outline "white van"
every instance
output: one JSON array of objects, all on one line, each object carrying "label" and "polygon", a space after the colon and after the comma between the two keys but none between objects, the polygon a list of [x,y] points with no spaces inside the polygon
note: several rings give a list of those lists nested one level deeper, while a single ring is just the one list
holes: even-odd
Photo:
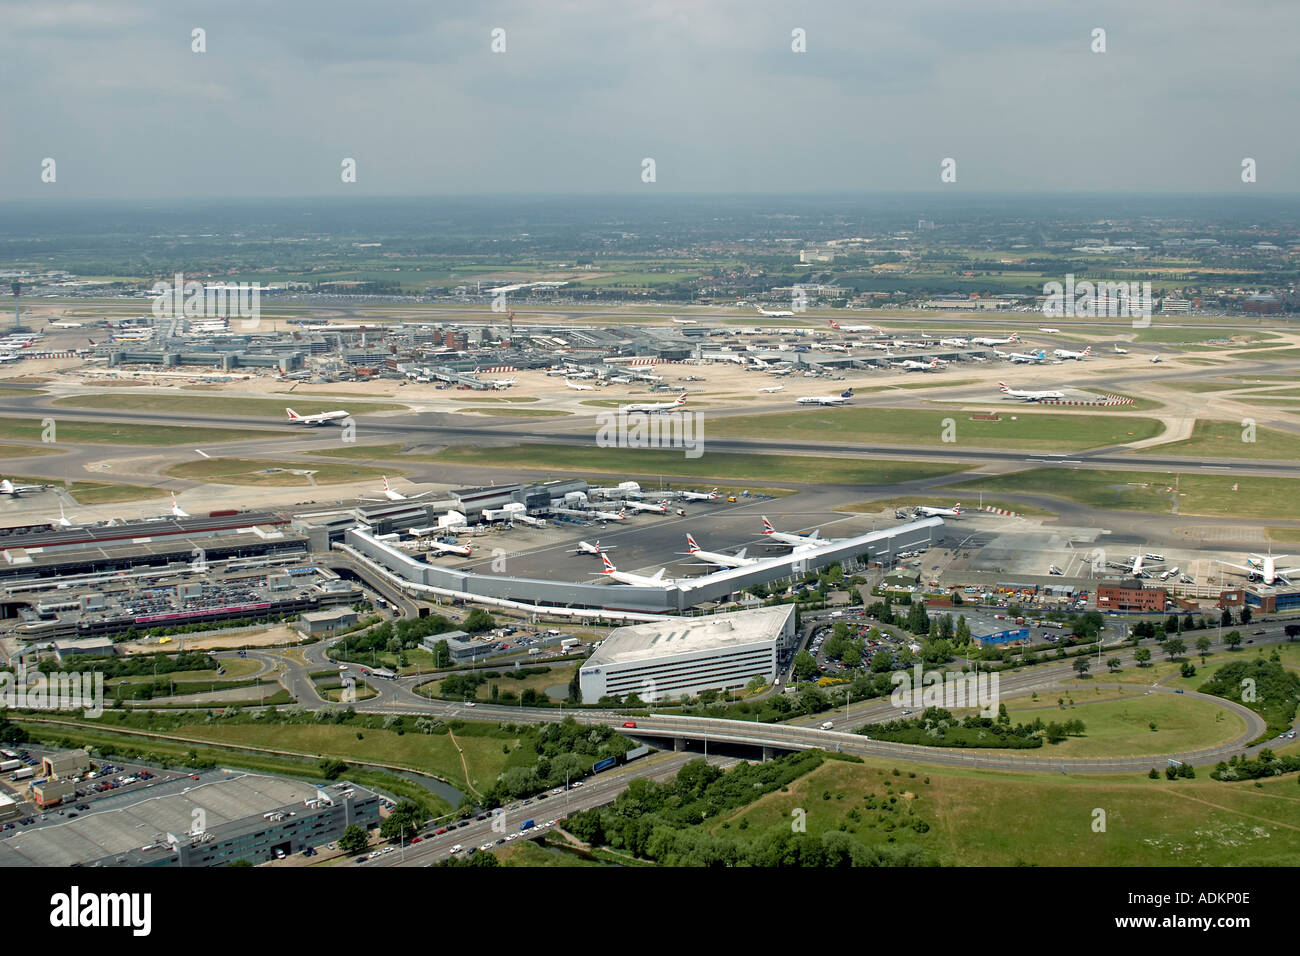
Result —
[{"label": "white van", "polygon": [[833,721],[826,721],[821,724],[821,730],[831,730],[833,727]]}]

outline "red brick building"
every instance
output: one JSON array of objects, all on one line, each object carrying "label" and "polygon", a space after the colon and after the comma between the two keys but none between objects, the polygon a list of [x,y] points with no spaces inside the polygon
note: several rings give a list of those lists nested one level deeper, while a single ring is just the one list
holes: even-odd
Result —
[{"label": "red brick building", "polygon": [[1115,611],[1164,612],[1167,600],[1167,594],[1164,588],[1125,587],[1120,586],[1102,586],[1097,588],[1097,609],[1102,612]]}]

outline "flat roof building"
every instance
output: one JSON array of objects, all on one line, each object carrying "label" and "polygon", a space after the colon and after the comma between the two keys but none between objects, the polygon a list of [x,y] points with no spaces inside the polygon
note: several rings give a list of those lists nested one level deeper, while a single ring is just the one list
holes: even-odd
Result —
[{"label": "flat roof building", "polygon": [[1099,611],[1164,612],[1166,605],[1167,591],[1163,588],[1100,586],[1097,590],[1097,606]]},{"label": "flat roof building", "polygon": [[646,702],[692,696],[708,689],[740,689],[759,674],[770,682],[775,678],[778,652],[795,639],[795,605],[777,606],[695,618],[681,618],[622,627],[612,631],[580,669],[581,696],[583,704],[597,703],[602,697],[635,694]]},{"label": "flat roof building", "polygon": [[42,758],[42,775],[48,778],[64,779],[86,773],[90,770],[91,764],[88,752],[83,749],[74,749],[56,753]]}]

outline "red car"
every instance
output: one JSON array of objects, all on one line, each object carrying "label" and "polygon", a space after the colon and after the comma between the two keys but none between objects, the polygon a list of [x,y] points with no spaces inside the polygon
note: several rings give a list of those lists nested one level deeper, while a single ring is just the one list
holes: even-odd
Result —
[{"label": "red car", "polygon": [[621,725],[625,728],[630,728],[634,729],[638,726],[635,721],[626,721]]},{"label": "red car", "polygon": [[423,841],[423,837],[417,836],[412,839],[411,842],[413,844],[419,843]]},{"label": "red car", "polygon": [[445,834],[447,832],[447,828],[441,828],[436,831],[436,834],[439,835]]}]

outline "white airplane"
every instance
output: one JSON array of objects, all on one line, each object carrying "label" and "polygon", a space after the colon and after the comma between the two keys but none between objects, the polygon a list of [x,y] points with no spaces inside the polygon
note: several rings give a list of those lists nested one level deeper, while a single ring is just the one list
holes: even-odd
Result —
[{"label": "white airplane", "polygon": [[895,367],[901,368],[907,371],[930,371],[939,369],[939,360],[936,358],[929,362],[911,360],[895,363],[890,363]]},{"label": "white airplane", "polygon": [[673,317],[671,321],[676,324],[688,325],[697,324],[697,320],[691,319],[682,319]]},{"label": "white airplane", "polygon": [[718,496],[718,490],[715,486],[709,493],[703,493],[691,491],[683,491],[679,494],[683,499],[690,500],[709,500],[707,501],[717,500]]},{"label": "white airplane", "polygon": [[771,540],[789,545],[799,546],[820,543],[819,530],[815,530],[807,535],[795,533],[779,532],[774,529],[767,517],[763,515],[763,536]]},{"label": "white airplane", "polygon": [[962,512],[960,507],[960,503],[956,503],[952,508],[942,508],[926,506],[918,506],[915,510],[917,513],[928,517],[940,516],[945,517],[959,517]]},{"label": "white airplane", "polygon": [[434,538],[430,538],[426,541],[429,548],[439,554],[449,554],[464,557],[469,557],[472,553],[471,539],[468,539],[464,545],[449,544],[439,541]]},{"label": "white airplane", "polygon": [[1163,560],[1146,554],[1140,554],[1129,558],[1127,562],[1123,563],[1108,562],[1111,566],[1127,572],[1136,577],[1150,577],[1144,565],[1149,561],[1155,564],[1163,564]]},{"label": "white airplane", "polygon": [[172,501],[170,512],[175,517],[187,518],[191,516],[182,509],[177,502],[173,491],[171,494],[171,503]]},{"label": "white airplane", "polygon": [[1073,351],[1061,348],[1055,349],[1053,354],[1058,358],[1065,359],[1081,360],[1091,356],[1091,346],[1087,346],[1083,351]]},{"label": "white airplane", "polygon": [[513,386],[516,382],[516,377],[510,377],[512,378],[501,380],[490,380],[490,383],[493,389],[498,390],[503,390]]},{"label": "white airplane", "polygon": [[589,543],[584,541],[580,541],[577,548],[571,553],[578,554],[600,555],[615,549],[615,547],[603,548],[599,545],[599,541],[597,540],[593,543]]},{"label": "white airplane", "polygon": [[758,391],[761,393],[775,393],[783,390],[785,386],[783,385],[778,385],[776,386],[772,386],[760,388]]},{"label": "white airplane", "polygon": [[602,573],[617,582],[634,586],[649,587],[664,587],[674,582],[664,579],[665,568],[660,568],[655,575],[649,577],[620,571],[614,566],[607,555],[603,553],[600,556],[602,560],[604,569]]},{"label": "white airplane", "polygon": [[71,518],[66,516],[62,502],[60,502],[59,511],[60,509],[60,517],[57,523],[60,527],[67,528],[75,527],[76,515]]},{"label": "white airplane", "polygon": [[1039,327],[1038,330],[1040,332],[1050,334],[1059,334],[1062,330],[1055,328],[1043,327]]},{"label": "white airplane", "polygon": [[1034,354],[1012,352],[1007,354],[1007,358],[1014,363],[1021,363],[1040,362],[1045,360],[1046,354],[1044,350],[1041,350]]},{"label": "white airplane", "polygon": [[964,348],[969,344],[968,340],[964,338],[941,338],[938,343],[943,346],[956,347]]},{"label": "white airplane", "polygon": [[970,341],[975,345],[988,346],[993,346],[1007,344],[1019,344],[1020,340],[1018,332],[1014,332],[1008,337],[1003,339],[987,338],[974,338]]},{"label": "white airplane", "polygon": [[845,404],[852,396],[852,388],[849,388],[838,396],[827,395],[817,396],[807,396],[798,398],[797,403],[803,405],[828,405],[837,406]]},{"label": "white airplane", "polygon": [[1113,349],[1114,353],[1119,354],[1128,354],[1128,350],[1121,348],[1118,344],[1114,344]]},{"label": "white airplane", "polygon": [[611,521],[610,520],[622,521],[626,520],[626,508],[621,508],[618,513],[597,510],[590,513],[597,520]]},{"label": "white airplane", "polygon": [[999,390],[1006,396],[1026,401],[1039,401],[1051,399],[1064,399],[1063,392],[1050,390],[1038,391],[1014,389],[999,381]]},{"label": "white airplane", "polygon": [[842,326],[832,319],[829,321],[830,327],[838,331],[850,333],[872,333],[879,330],[869,325],[860,325]]},{"label": "white airplane", "polygon": [[19,497],[23,494],[30,492],[40,492],[45,490],[51,486],[45,485],[34,485],[20,484],[16,485],[8,479],[0,479],[0,494],[11,496],[15,498]]},{"label": "white airplane", "polygon": [[676,408],[686,403],[686,392],[682,392],[675,401],[662,403],[636,403],[625,406],[620,406],[619,413],[640,413],[651,414],[663,412]]},{"label": "white airplane", "polygon": [[758,560],[745,557],[745,549],[741,549],[735,556],[702,550],[695,541],[692,535],[688,533],[687,538],[688,549],[685,553],[709,564],[730,568],[746,566],[756,564]]},{"label": "white airplane", "polygon": [[590,385],[577,383],[570,381],[566,377],[565,384],[566,386],[572,389],[582,391],[587,391],[594,390],[594,386]]},{"label": "white airplane", "polygon": [[794,317],[794,312],[787,310],[777,310],[773,311],[765,310],[760,306],[755,306],[760,315],[767,317]]},{"label": "white airplane", "polygon": [[648,512],[660,514],[668,514],[668,505],[665,499],[653,504],[629,500],[624,503],[624,508],[630,508],[639,512]]},{"label": "white airplane", "polygon": [[82,323],[72,322],[52,322],[49,327],[62,329],[77,328],[82,327]]},{"label": "white airplane", "polygon": [[1158,355],[1154,355],[1148,360],[1153,364],[1157,364],[1162,362],[1162,358]]},{"label": "white airplane", "polygon": [[1248,566],[1238,565],[1230,562],[1220,561],[1219,563],[1246,572],[1250,580],[1259,580],[1266,585],[1271,585],[1280,579],[1283,583],[1290,584],[1288,579],[1290,575],[1300,573],[1300,568],[1280,568],[1276,565],[1278,560],[1289,557],[1289,555],[1275,555],[1270,554],[1266,555],[1252,554],[1247,560]]},{"label": "white airplane", "polygon": [[386,476],[381,476],[383,479],[385,499],[363,498],[358,500],[371,501],[382,500],[397,501],[414,500],[432,494],[433,490],[423,492],[413,495],[405,495],[392,489]]},{"label": "white airplane", "polygon": [[285,408],[290,423],[299,425],[316,426],[333,423],[349,417],[349,413],[344,410],[338,410],[319,413],[311,415],[300,415],[291,408]]}]

